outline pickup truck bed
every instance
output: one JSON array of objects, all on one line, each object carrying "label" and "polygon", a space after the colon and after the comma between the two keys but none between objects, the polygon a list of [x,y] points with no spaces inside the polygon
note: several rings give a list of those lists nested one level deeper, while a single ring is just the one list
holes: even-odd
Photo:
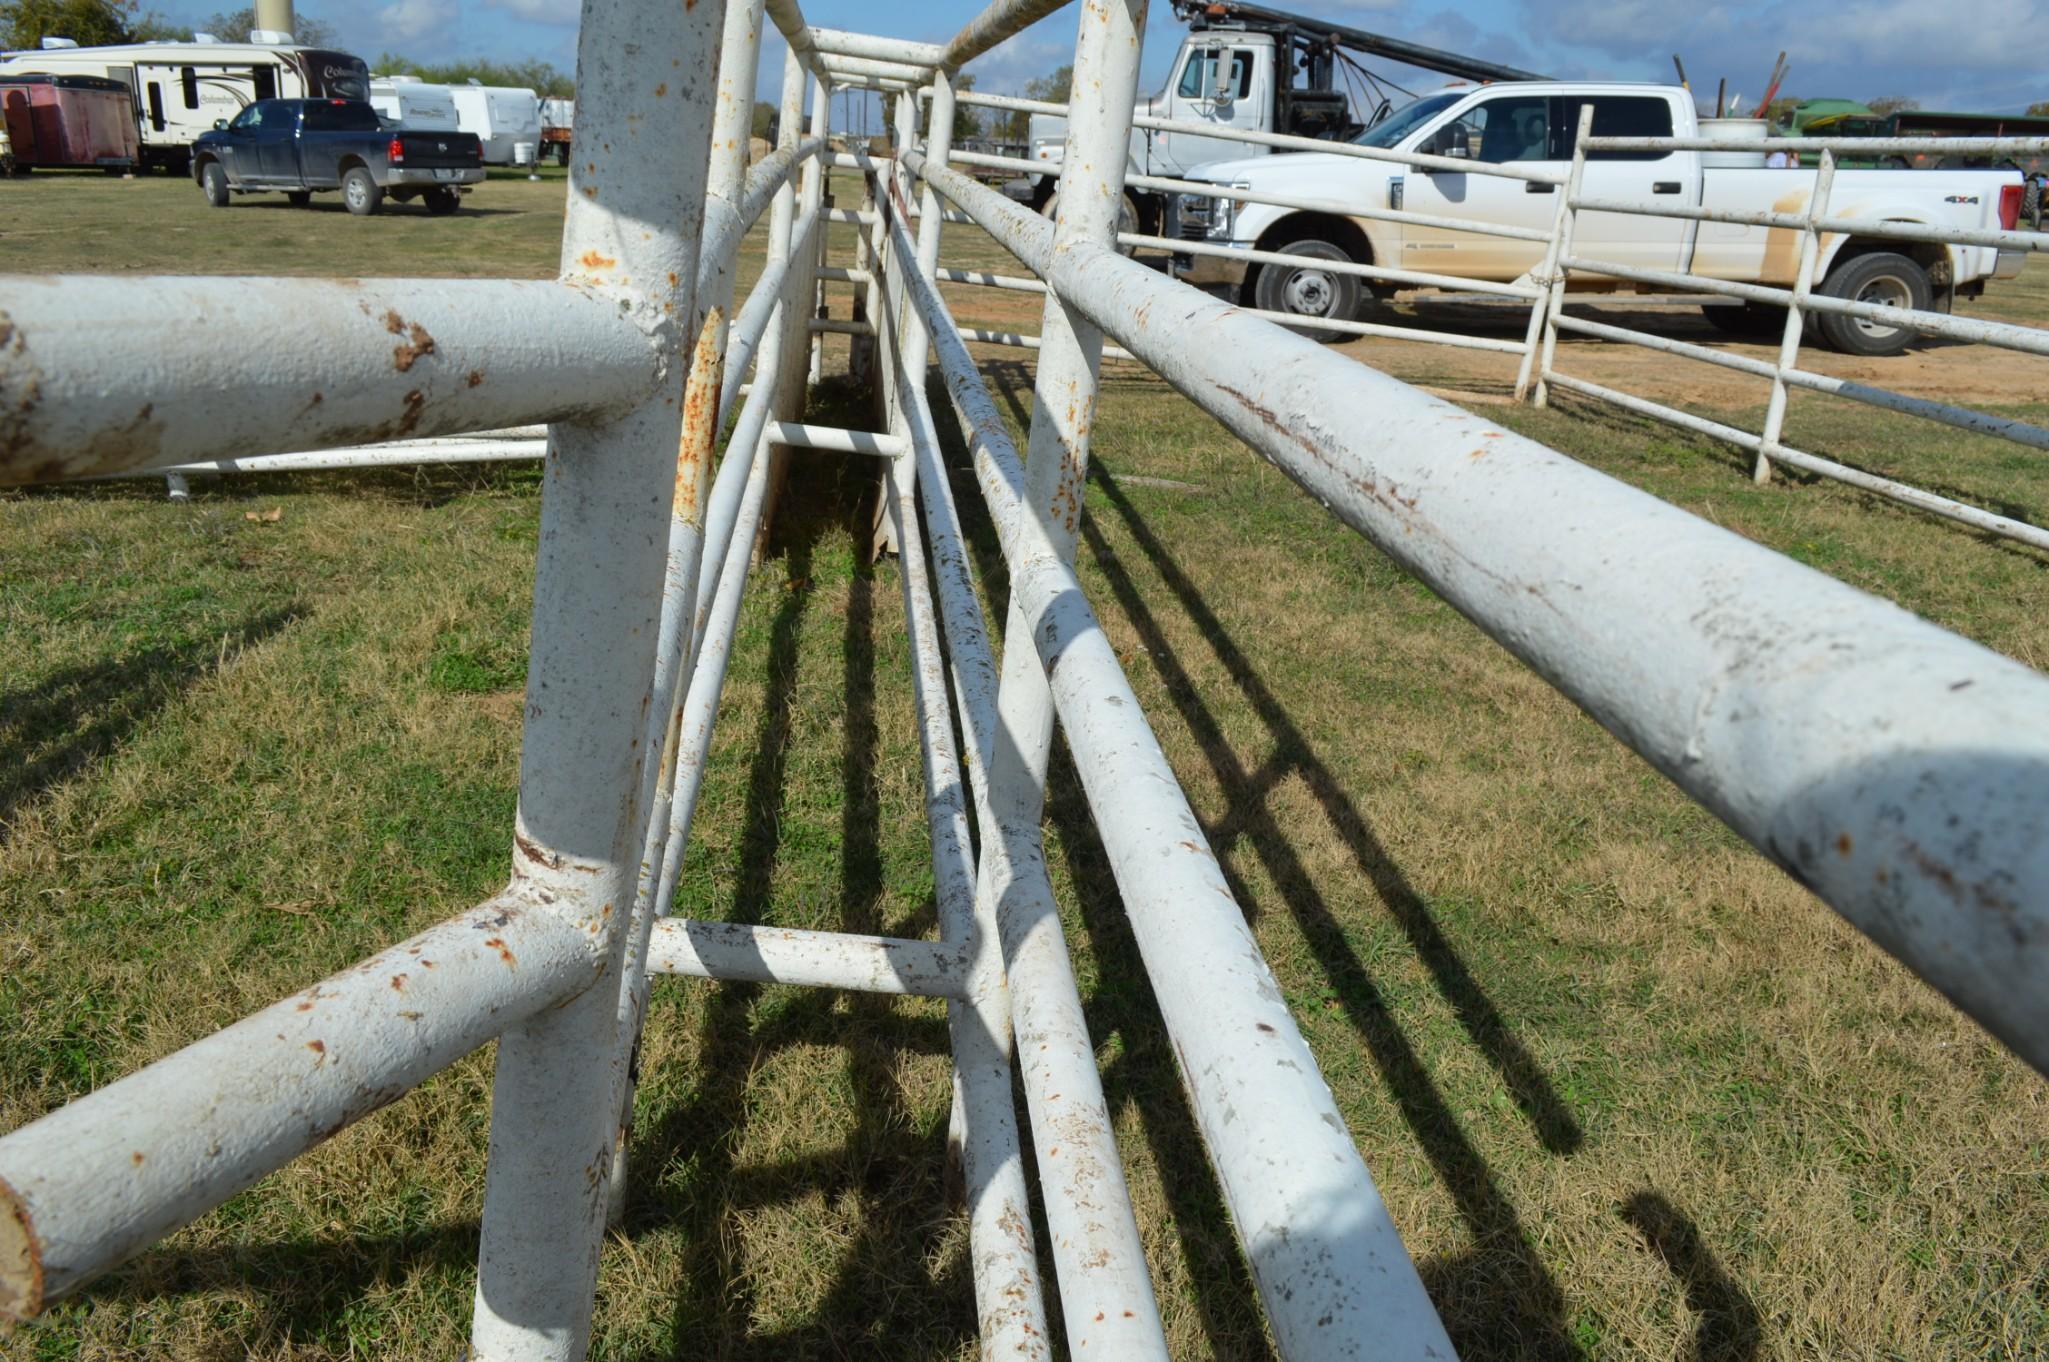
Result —
[{"label": "pickup truck bed", "polygon": [[258,101],[195,142],[192,153],[192,175],[215,207],[227,206],[235,195],[264,191],[284,191],[295,203],[308,204],[313,193],[339,190],[352,214],[376,213],[386,197],[402,202],[421,197],[430,213],[455,212],[464,188],[485,179],[480,141],[471,133],[387,129],[368,102],[331,99],[277,99]]}]

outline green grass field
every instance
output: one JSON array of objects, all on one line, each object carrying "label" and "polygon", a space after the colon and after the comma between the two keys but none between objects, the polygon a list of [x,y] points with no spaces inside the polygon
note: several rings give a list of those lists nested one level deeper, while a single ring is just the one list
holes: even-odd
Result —
[{"label": "green grass field", "polygon": [[[2039,1359],[2049,1354],[2049,1088],[1440,602],[1151,376],[1113,364],[1096,423],[1080,572],[1465,1359]],[[506,876],[539,489],[531,469],[237,477],[174,506],[148,481],[0,495],[0,1130],[15,1126],[490,894]],[[607,1359],[962,1359],[976,1354],[964,1227],[945,1194],[946,1028],[937,1005],[784,988],[664,983],[648,1019],[629,1215],[603,1260],[595,1356]],[[678,910],[696,916],[911,935],[932,931],[931,883],[895,565],[868,563],[864,471],[823,457],[802,465],[748,597]],[[7,1359],[449,1359],[465,1339],[484,1160],[490,1055],[475,1055],[0,1342]],[[493,179],[453,218],[205,207],[188,184],[40,175],[0,187],[0,270],[550,275],[555,267],[562,185]],[[2038,667],[2049,661],[2049,560],[1822,482],[1751,484],[1739,453],[1577,402],[1543,413],[1487,403],[1487,416]],[[1273,1356],[1077,782],[1057,758],[1046,828],[1053,871],[1176,1358],[1240,1360]],[[1801,397],[1793,429],[1805,447],[2028,516],[2049,516],[2039,454]],[[991,349],[984,372],[1021,427],[1032,399],[1026,360]],[[971,477],[955,469],[985,583],[1002,577]],[[964,321],[1016,319],[1018,299],[956,289]],[[948,263],[1002,264],[988,241],[960,232]],[[860,420],[857,394],[822,393],[826,419]],[[2031,306],[2049,293],[2038,269],[2014,291]]]}]

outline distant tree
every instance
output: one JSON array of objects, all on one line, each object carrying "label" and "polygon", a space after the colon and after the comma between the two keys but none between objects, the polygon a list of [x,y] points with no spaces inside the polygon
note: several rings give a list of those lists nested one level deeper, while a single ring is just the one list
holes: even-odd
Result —
[{"label": "distant tree", "polygon": [[511,64],[480,60],[459,61],[435,64],[418,63],[396,54],[386,52],[371,65],[376,73],[410,75],[432,83],[462,85],[475,78],[478,84],[533,89],[543,97],[570,98],[574,93],[574,79],[547,62],[537,60]]},{"label": "distant tree", "polygon": [[[1049,75],[1026,82],[1022,94],[1024,98],[1045,102],[1066,103],[1069,98],[1072,81],[1072,65],[1062,65]],[[997,130],[1006,141],[1025,141],[1028,136],[1030,113],[1014,110],[997,121]]]},{"label": "distant tree", "polygon": [[[223,42],[247,43],[256,25],[254,8],[250,7],[216,13],[199,28]],[[313,47],[331,47],[339,40],[332,25],[295,12],[292,33],[297,44]]]},{"label": "distant tree", "polygon": [[2049,99],[2032,105],[2027,110],[2027,114],[2031,116],[2049,116]]},{"label": "distant tree", "polygon": [[1873,99],[1867,102],[1874,113],[1882,118],[1899,112],[1912,111],[1920,107],[1918,101],[1908,96],[1891,95]]},{"label": "distant tree", "polygon": [[[977,107],[962,105],[957,106],[954,127],[954,136],[957,141],[976,139],[984,136],[985,118],[992,112]],[[957,94],[971,92],[975,87],[976,76],[972,73],[965,73],[955,77],[953,84]]]},{"label": "distant tree", "polygon": [[757,101],[753,104],[751,135],[766,140],[773,140],[773,130],[778,120],[779,110],[777,106],[766,101]]},{"label": "distant tree", "polygon": [[135,0],[5,0],[0,5],[0,44],[10,49],[37,49],[45,37],[64,37],[84,46],[119,44],[135,40],[137,25],[153,22],[153,16],[137,16]]}]

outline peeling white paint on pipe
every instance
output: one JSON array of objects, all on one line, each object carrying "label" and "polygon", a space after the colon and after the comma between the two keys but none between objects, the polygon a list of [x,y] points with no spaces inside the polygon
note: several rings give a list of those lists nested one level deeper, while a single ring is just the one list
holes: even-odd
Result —
[{"label": "peeling white paint on pipe", "polygon": [[964,990],[969,966],[964,947],[947,943],[679,918],[671,917],[654,923],[647,959],[648,972],[722,980],[818,986],[873,993],[957,998]]},{"label": "peeling white paint on pipe", "polygon": [[937,44],[816,27],[809,30],[814,51],[827,56],[858,57],[928,68],[940,65],[946,56],[946,48]]},{"label": "peeling white paint on pipe", "polygon": [[664,341],[664,382],[618,419],[554,428],[543,495],[513,863],[515,882],[593,942],[608,984],[504,1031],[498,1045],[470,1357],[476,1362],[578,1362],[587,1350],[610,1172],[633,1037],[622,1029],[624,968],[659,741],[667,701],[655,674],[685,388],[687,329],[712,301],[697,293],[716,75],[705,63],[724,21],[724,0],[654,7],[585,0],[579,35],[579,147],[572,170],[562,247],[564,276],[588,280],[626,318]]},{"label": "peeling white paint on pipe", "polygon": [[[1260,323],[1112,254],[1050,259],[1045,223],[962,175],[929,170],[939,188],[1030,264],[1049,264],[1052,280],[1173,384],[1519,657],[1694,798],[2039,1069],[2049,1071],[2049,680],[2038,673],[1408,386]],[[1201,348],[1176,343],[1191,332],[1207,338]]]},{"label": "peeling white paint on pipe", "polygon": [[[13,277],[0,284],[0,484],[44,483],[148,467],[369,444],[390,440],[617,414],[654,389],[672,326],[645,328],[619,310],[598,285],[606,270],[559,281]],[[183,344],[170,347],[152,318],[174,318]],[[611,266],[617,257],[593,246],[591,256]]]},{"label": "peeling white paint on pipe", "polygon": [[428,930],[0,1138],[0,1320],[27,1318],[370,1113],[399,1099],[413,1087],[528,1015],[587,989],[600,978],[603,961],[591,936],[536,903],[510,893]]}]

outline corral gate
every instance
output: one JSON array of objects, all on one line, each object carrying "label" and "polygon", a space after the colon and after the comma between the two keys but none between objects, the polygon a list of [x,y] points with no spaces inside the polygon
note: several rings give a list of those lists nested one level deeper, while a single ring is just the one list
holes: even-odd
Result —
[{"label": "corral gate", "polygon": [[[1060,3],[998,0],[944,47],[809,28],[792,0],[586,0],[580,35],[578,137],[558,281],[36,280],[0,288],[0,476],[16,484],[546,424],[546,463],[513,876],[499,896],[0,1139],[0,1313],[27,1317],[495,1037],[499,1045],[471,1356],[492,1361],[583,1356],[608,1202],[622,1186],[630,1063],[652,972],[946,996],[955,1057],[955,1133],[968,1191],[975,1290],[985,1356],[1047,1356],[1056,1326],[1073,1356],[1164,1358],[1165,1343],[1038,837],[1055,718],[1073,754],[1217,1177],[1282,1353],[1292,1359],[1451,1357],[1452,1346],[1071,566],[1104,338],[1165,378],[2038,1068],[2049,1066],[2049,693],[2043,676],[1120,256],[1114,242],[1144,20],[1144,0],[1083,0],[1058,221],[1048,223],[947,166],[957,69]],[[941,939],[914,942],[666,918],[777,450],[792,445],[880,457],[914,649]],[[941,224],[964,214],[1028,266],[1046,291],[1029,447],[1020,458],[937,290]],[[823,430],[798,421],[823,222],[866,227],[866,319],[884,374],[886,431]],[[924,389],[934,359],[965,432],[1010,573],[1008,642],[999,661],[976,596]],[[748,173],[745,152],[764,8],[789,40],[780,148]],[[831,88],[880,88],[894,105],[894,156],[829,149]],[[768,268],[736,312],[732,279],[740,237],[768,212]],[[1051,1320],[1028,1210],[1028,1170],[1043,1190],[1059,1324]],[[872,207],[824,208],[821,161],[861,170]],[[1021,1074],[1037,1167],[1025,1169],[1011,1094]]]}]

